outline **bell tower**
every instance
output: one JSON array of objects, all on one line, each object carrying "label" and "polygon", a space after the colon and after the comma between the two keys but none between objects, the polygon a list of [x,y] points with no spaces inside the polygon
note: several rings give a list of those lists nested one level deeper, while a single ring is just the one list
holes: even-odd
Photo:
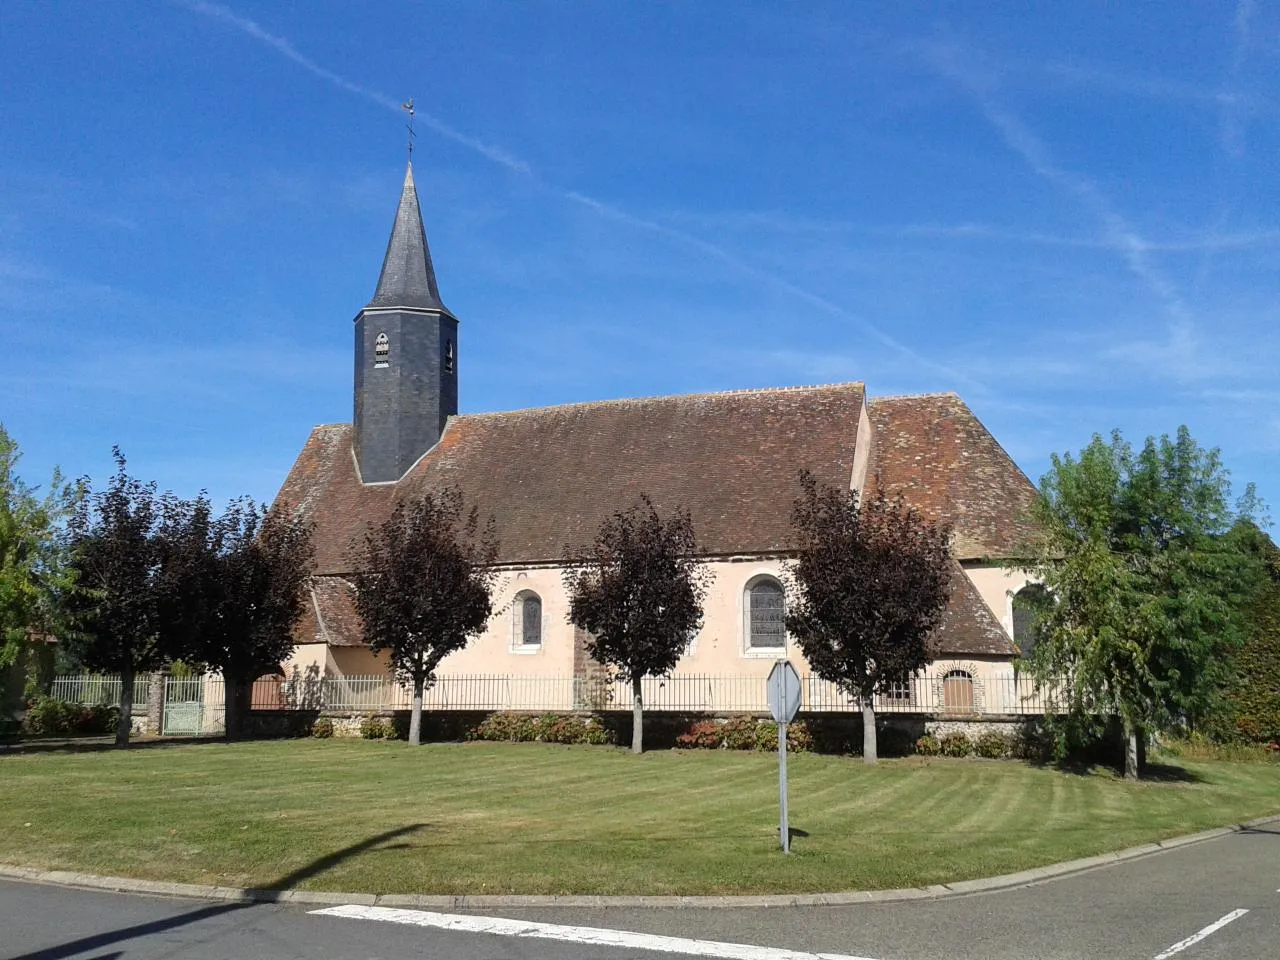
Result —
[{"label": "bell tower", "polygon": [[442,304],[427,242],[410,161],[375,295],[355,318],[354,424],[353,447],[363,483],[396,482],[439,440],[449,416],[457,413],[457,318]]}]

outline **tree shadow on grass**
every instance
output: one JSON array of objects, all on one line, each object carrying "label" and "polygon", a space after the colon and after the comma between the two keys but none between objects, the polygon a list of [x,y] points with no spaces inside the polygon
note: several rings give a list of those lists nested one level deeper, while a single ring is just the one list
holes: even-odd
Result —
[{"label": "tree shadow on grass", "polygon": [[224,735],[213,736],[153,738],[133,740],[125,747],[117,747],[113,738],[91,739],[62,739],[18,741],[0,745],[0,755],[34,753],[93,753],[123,750],[130,751],[160,749],[202,744],[220,744],[225,745],[229,743]]},{"label": "tree shadow on grass", "polygon": [[[268,888],[249,890],[249,900],[213,904],[165,918],[88,936],[13,958],[13,960],[60,960],[123,942],[189,925],[208,918],[244,910],[280,900],[279,894],[314,876],[321,874],[348,859],[373,848],[396,849],[405,846],[401,844],[383,845],[387,841],[426,829],[427,824],[413,824],[384,832],[318,858],[304,866],[281,877]],[[117,953],[99,955],[93,960],[112,960],[123,954]]]},{"label": "tree shadow on grass", "polygon": [[1194,772],[1172,764],[1156,763],[1149,763],[1142,767],[1139,779],[1152,782],[1205,783],[1205,778]]}]

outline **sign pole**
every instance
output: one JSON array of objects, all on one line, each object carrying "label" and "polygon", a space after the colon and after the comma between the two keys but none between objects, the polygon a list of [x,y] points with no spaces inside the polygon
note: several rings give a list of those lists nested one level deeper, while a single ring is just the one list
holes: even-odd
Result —
[{"label": "sign pole", "polygon": [[784,720],[778,724],[779,752],[780,822],[780,835],[783,854],[790,854],[788,809],[787,771],[786,764],[787,724]]},{"label": "sign pole", "polygon": [[786,762],[787,727],[799,710],[801,698],[801,680],[794,667],[787,660],[779,660],[774,665],[766,682],[767,696],[771,714],[777,725],[778,735],[780,824],[780,841],[784,854],[790,854],[790,836],[788,812],[788,792]]}]

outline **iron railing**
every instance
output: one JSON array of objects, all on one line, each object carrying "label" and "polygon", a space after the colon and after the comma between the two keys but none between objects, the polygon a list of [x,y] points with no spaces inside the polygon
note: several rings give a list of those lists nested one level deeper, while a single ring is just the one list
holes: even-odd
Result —
[{"label": "iron railing", "polygon": [[[53,699],[90,706],[120,706],[122,690],[122,679],[117,675],[82,674],[56,677],[52,682],[49,695]],[[133,713],[146,713],[151,678],[150,674],[142,674],[135,677],[133,685]]]},{"label": "iron railing", "polygon": [[[498,675],[440,676],[424,693],[424,709],[438,711],[554,711],[630,709],[632,694],[629,682],[566,676],[532,677]],[[919,676],[873,700],[876,713],[958,715],[1035,716],[1059,711],[1065,699],[1060,690],[1014,673],[989,677],[954,671]],[[338,712],[371,713],[408,709],[411,705],[411,689],[386,675],[271,678],[258,679],[252,690],[251,707],[256,710],[320,709]],[[766,680],[759,676],[675,675],[642,679],[644,709],[654,711],[726,713],[768,711]],[[165,707],[183,704],[172,716],[189,715],[201,703],[201,728],[208,728],[216,711],[219,724],[224,695],[222,678],[212,675],[166,679]],[[119,678],[86,675],[54,679],[49,695],[69,702],[119,704]],[[859,712],[862,704],[830,682],[811,676],[802,678],[802,713]],[[140,677],[135,683],[135,712],[146,710],[149,677]]]}]

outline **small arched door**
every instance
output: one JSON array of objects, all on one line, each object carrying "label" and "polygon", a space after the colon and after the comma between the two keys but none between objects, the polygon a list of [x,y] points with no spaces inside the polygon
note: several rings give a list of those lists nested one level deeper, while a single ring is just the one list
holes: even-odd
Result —
[{"label": "small arched door", "polygon": [[973,713],[973,678],[967,671],[957,669],[948,672],[943,678],[943,705],[946,712],[965,713]]}]

